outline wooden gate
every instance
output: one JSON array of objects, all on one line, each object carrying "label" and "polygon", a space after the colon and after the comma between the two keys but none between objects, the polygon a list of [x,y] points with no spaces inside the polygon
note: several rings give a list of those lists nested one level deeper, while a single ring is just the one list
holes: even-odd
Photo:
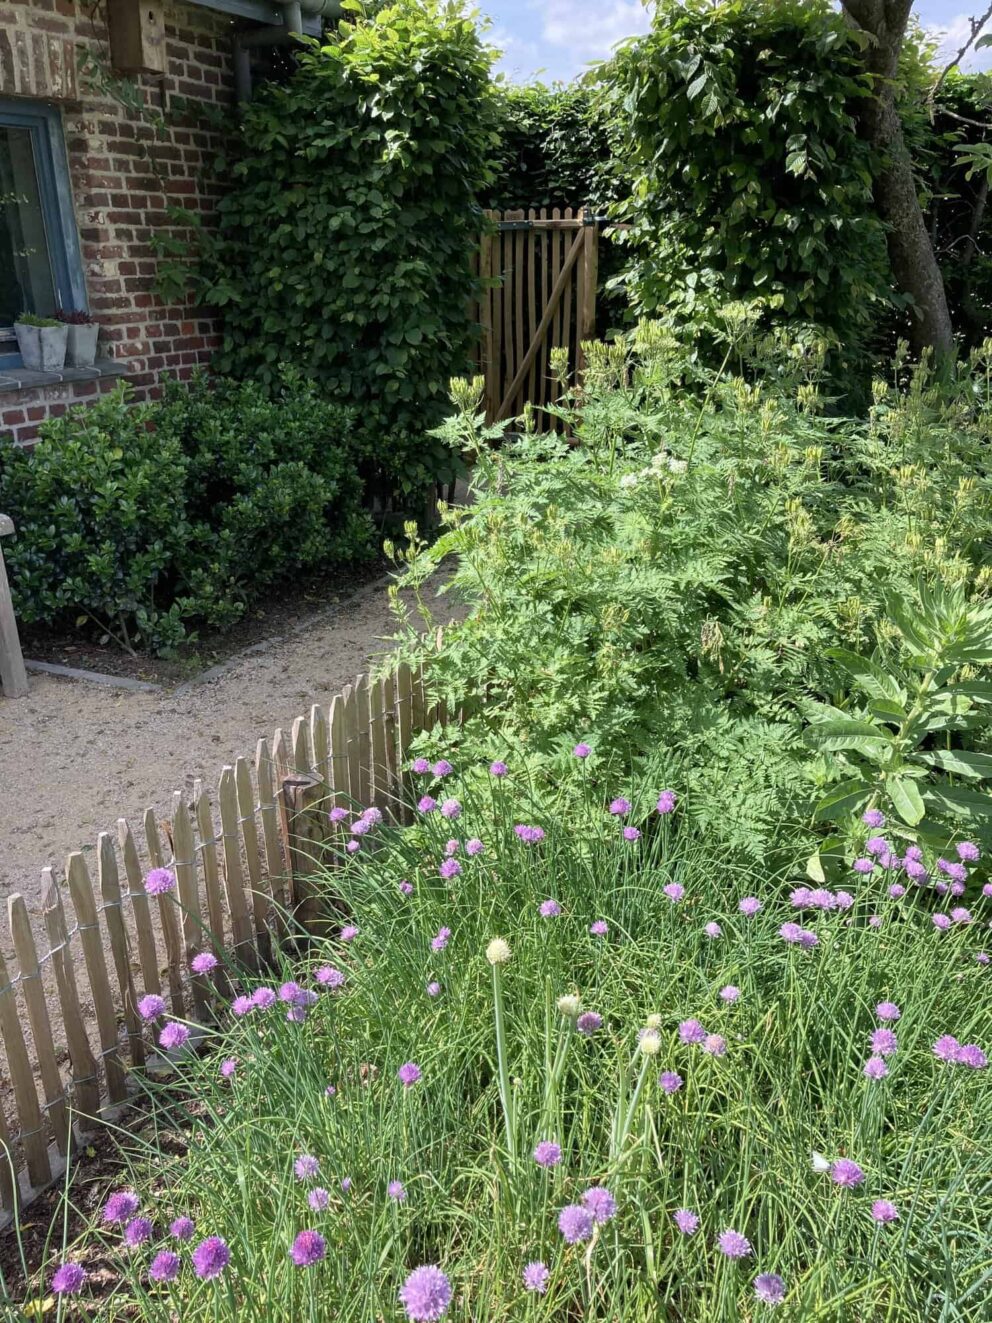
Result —
[{"label": "wooden gate", "polygon": [[502,421],[521,413],[526,402],[537,407],[535,423],[539,431],[554,429],[557,422],[539,408],[553,401],[560,390],[550,371],[552,348],[567,347],[571,383],[582,369],[582,343],[595,336],[599,229],[596,218],[578,211],[554,209],[485,212],[494,228],[481,239],[480,274],[484,282],[479,318],[482,327],[481,366],[485,381],[485,409],[488,423]]}]

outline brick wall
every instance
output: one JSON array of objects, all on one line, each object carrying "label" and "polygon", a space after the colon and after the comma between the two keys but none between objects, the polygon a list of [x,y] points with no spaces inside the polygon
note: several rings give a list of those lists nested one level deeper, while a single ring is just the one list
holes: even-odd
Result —
[{"label": "brick wall", "polygon": [[[226,16],[177,2],[165,5],[168,72],[163,76],[137,76],[132,79],[150,112],[164,114],[167,128],[161,137],[150,119],[123,105],[80,65],[86,51],[95,52],[102,68],[109,71],[109,39],[103,3],[85,6],[76,0],[0,0],[0,95],[39,98],[58,103],[62,111],[89,306],[101,327],[98,356],[119,360],[139,399],[156,396],[163,373],[187,378],[197,366],[206,366],[219,340],[216,320],[203,310],[165,304],[153,290],[159,260],[151,243],[152,234],[185,235],[168,216],[172,205],[198,212],[208,223],[218,198],[218,186],[211,178],[210,162],[225,145],[223,130],[202,119],[202,108],[228,110],[232,105],[231,22]],[[71,404],[93,398],[114,383],[109,378],[0,393],[0,429],[30,441],[43,418],[63,413]]]}]

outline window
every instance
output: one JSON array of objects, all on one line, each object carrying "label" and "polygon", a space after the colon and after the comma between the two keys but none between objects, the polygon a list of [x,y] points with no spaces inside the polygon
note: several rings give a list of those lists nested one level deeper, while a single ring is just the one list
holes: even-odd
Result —
[{"label": "window", "polygon": [[85,308],[85,288],[78,240],[72,208],[67,161],[59,113],[53,108],[28,101],[0,99],[0,369],[21,364],[12,325],[19,312],[29,312],[44,316],[53,314],[56,308],[79,309]]}]

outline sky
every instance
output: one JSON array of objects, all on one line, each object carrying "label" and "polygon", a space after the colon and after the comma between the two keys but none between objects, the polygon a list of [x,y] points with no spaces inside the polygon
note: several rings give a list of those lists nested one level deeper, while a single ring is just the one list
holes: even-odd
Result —
[{"label": "sky", "polygon": [[[603,58],[618,40],[647,30],[650,15],[639,0],[474,0],[481,10],[492,19],[491,42],[505,51],[500,68],[516,82],[538,77],[547,82],[572,79],[591,61]],[[962,0],[917,0],[913,11],[926,28],[940,33],[950,59],[968,35],[968,14],[975,11],[962,8]],[[992,67],[992,46],[965,61],[965,68]],[[985,0],[971,0],[979,14],[985,7]]]}]

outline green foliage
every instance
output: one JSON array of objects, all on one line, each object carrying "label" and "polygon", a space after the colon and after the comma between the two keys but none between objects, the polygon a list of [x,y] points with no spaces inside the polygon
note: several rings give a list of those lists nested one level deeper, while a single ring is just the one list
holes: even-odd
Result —
[{"label": "green foliage", "polygon": [[889,273],[882,228],[871,208],[871,162],[853,127],[852,112],[866,90],[852,33],[825,0],[732,0],[714,5],[705,0],[661,0],[649,35],[621,47],[613,60],[604,92],[604,107],[622,126],[621,152],[634,176],[632,195],[617,208],[617,215],[633,226],[624,238],[632,253],[627,282],[637,310],[662,314],[676,325],[708,317],[728,299],[759,299],[770,323],[800,317],[843,336],[845,355],[853,354],[888,295]]},{"label": "green foliage", "polygon": [[475,284],[470,268],[480,229],[477,201],[489,178],[488,162],[496,142],[490,68],[493,56],[457,4],[398,0],[370,17],[340,24],[337,33],[303,51],[288,82],[262,87],[243,116],[239,157],[225,164],[227,193],[219,205],[220,236],[203,235],[202,297],[224,311],[225,329],[218,365],[222,371],[274,383],[281,362],[291,362],[315,380],[328,398],[356,407],[364,475],[372,487],[419,497],[427,484],[454,476],[453,456],[424,433],[443,415],[446,380],[468,365],[474,334],[469,307]]},{"label": "green foliage", "polygon": [[361,509],[362,490],[351,445],[355,414],[324,401],[297,376],[285,374],[272,397],[256,383],[197,379],[188,387],[170,383],[160,404],[133,404],[126,387],[42,425],[40,440],[30,451],[0,439],[0,489],[18,531],[5,548],[16,609],[23,623],[96,627],[125,647],[167,652],[188,637],[192,626],[228,627],[278,581],[370,554],[370,526]]},{"label": "green foliage", "polygon": [[[693,348],[651,323],[640,326],[634,345],[592,346],[583,394],[559,406],[574,442],[531,436],[479,459],[474,505],[443,513],[444,532],[432,547],[411,546],[407,582],[420,588],[440,564],[453,563],[452,589],[473,606],[468,619],[449,628],[440,654],[430,656],[431,679],[452,709],[486,696],[465,737],[497,756],[499,741],[510,734],[524,743],[536,771],[567,742],[594,730],[601,755],[619,766],[652,754],[669,780],[687,791],[687,811],[743,858],[764,858],[777,841],[808,840],[814,805],[843,775],[828,758],[812,758],[802,742],[806,700],[842,702],[830,648],[869,653],[887,633],[891,595],[918,602],[918,583],[956,585],[982,603],[992,587],[992,491],[988,442],[992,404],[985,380],[991,344],[945,396],[937,393],[925,366],[907,384],[875,382],[873,409],[864,421],[825,415],[816,382],[824,351],[754,333],[752,308],[729,307],[721,318],[732,375],[701,372]],[[468,412],[448,425],[473,451],[480,446],[479,421]]]}]

